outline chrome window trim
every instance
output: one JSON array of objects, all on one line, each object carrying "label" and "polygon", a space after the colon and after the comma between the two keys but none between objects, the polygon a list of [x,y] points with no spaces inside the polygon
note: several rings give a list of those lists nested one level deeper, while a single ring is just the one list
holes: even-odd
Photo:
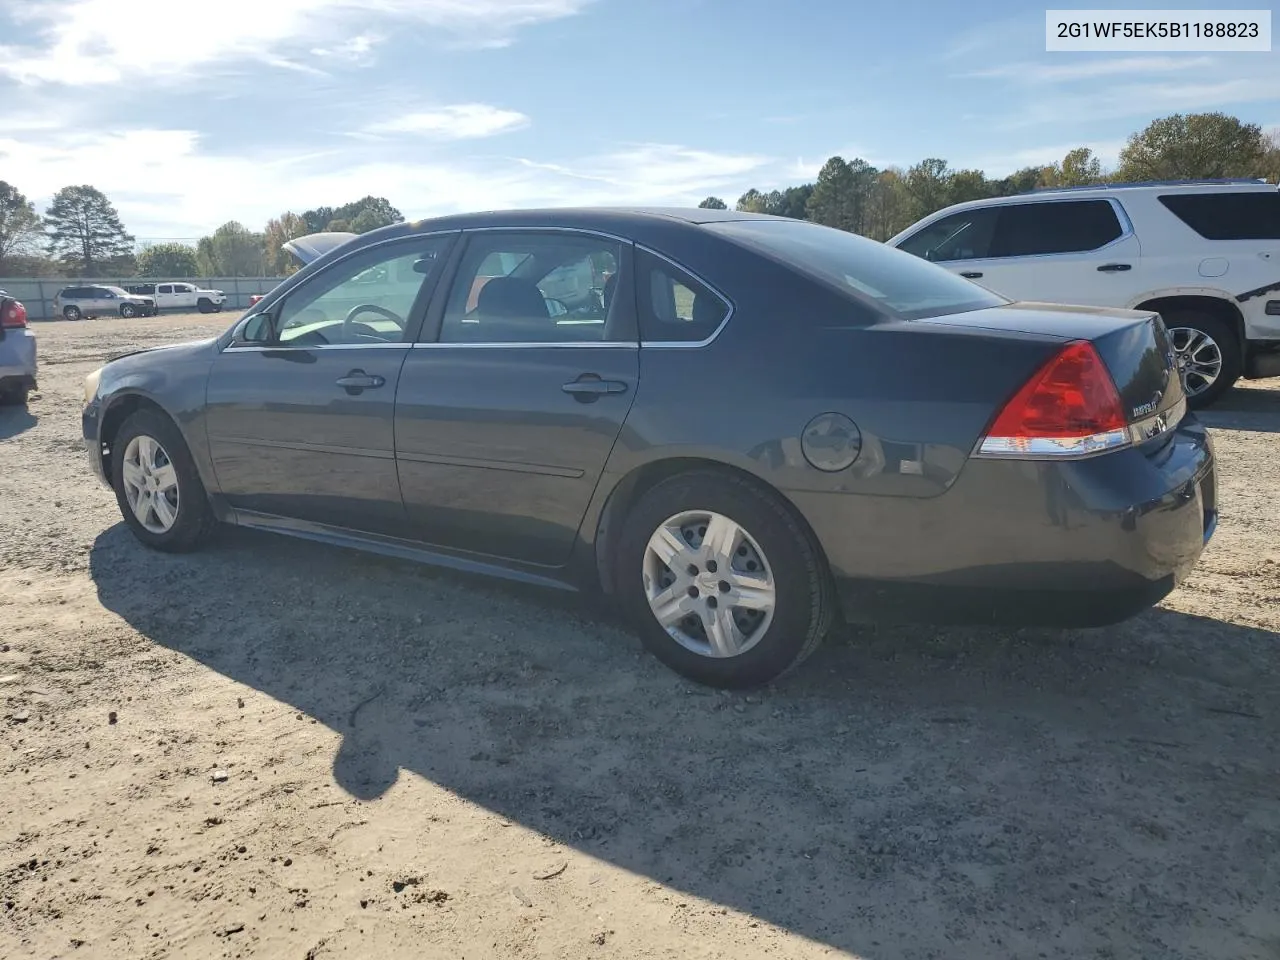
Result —
[{"label": "chrome window trim", "polygon": [[716,339],[727,325],[735,312],[735,304],[715,286],[687,267],[668,256],[641,243],[634,243],[635,248],[664,261],[690,277],[710,291],[726,305],[727,309],[726,315],[712,333],[701,341],[656,341],[640,339],[639,344],[642,348],[675,349],[694,349],[706,347]]},{"label": "chrome window trim", "polygon": [[381,349],[409,349],[413,344],[403,342],[373,343],[337,343],[309,345],[284,343],[270,346],[264,346],[250,343],[228,345],[222,352],[268,352],[329,350],[342,349],[348,350]]},{"label": "chrome window trim", "polygon": [[413,349],[495,349],[574,348],[639,349],[640,344],[633,341],[564,341],[546,342],[526,341],[504,342],[419,342],[412,345]]}]

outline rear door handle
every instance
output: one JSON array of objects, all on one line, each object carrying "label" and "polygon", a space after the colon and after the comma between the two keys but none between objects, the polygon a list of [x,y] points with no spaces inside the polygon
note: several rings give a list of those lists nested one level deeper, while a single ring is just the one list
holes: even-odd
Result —
[{"label": "rear door handle", "polygon": [[1100,265],[1096,268],[1100,272],[1119,272],[1131,270],[1131,264],[1125,263],[1112,263]]},{"label": "rear door handle", "polygon": [[959,275],[964,278],[973,279],[981,278],[984,274],[979,271],[962,271]]},{"label": "rear door handle", "polygon": [[338,386],[348,389],[357,389],[376,388],[384,385],[386,379],[381,376],[365,374],[362,370],[352,370],[346,376],[338,378],[335,382]]},{"label": "rear door handle", "polygon": [[624,381],[604,380],[593,374],[585,374],[579,379],[562,384],[563,391],[572,395],[577,399],[583,402],[590,402],[596,400],[600,395],[624,393],[628,386]]}]

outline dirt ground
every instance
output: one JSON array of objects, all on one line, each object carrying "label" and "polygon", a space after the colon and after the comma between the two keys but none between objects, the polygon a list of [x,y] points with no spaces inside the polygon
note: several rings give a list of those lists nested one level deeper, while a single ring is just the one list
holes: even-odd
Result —
[{"label": "dirt ground", "polygon": [[216,332],[231,320],[225,315],[38,324],[42,384],[28,411],[0,411],[0,958],[209,958],[810,958],[1280,958],[1280,387],[1244,386],[1209,415],[1220,453],[1222,522],[1194,577],[1157,610],[1119,627],[1095,632],[845,631],[778,688],[727,696],[687,684],[642,654],[634,637],[588,604],[288,539],[227,529],[207,551],[179,558],[146,551],[124,529],[111,494],[91,478],[80,439],[81,378],[115,352]]}]

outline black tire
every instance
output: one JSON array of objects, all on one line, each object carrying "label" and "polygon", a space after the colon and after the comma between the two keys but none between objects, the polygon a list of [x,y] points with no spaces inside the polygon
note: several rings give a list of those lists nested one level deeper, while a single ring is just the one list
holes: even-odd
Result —
[{"label": "black tire", "polygon": [[[672,670],[698,683],[728,689],[757,686],[777,679],[803,662],[819,645],[830,628],[834,607],[832,584],[818,545],[775,495],[745,478],[726,472],[707,470],[678,475],[659,483],[640,498],[623,521],[617,547],[615,588],[645,647]],[[645,593],[645,555],[650,537],[665,521],[682,512],[696,510],[718,513],[736,522],[759,546],[773,575],[776,596],[773,617],[759,641],[739,655],[720,658],[695,652],[674,639],[654,616]]]},{"label": "black tire", "polygon": [[208,313],[213,311],[213,303],[207,298],[200,298],[197,303],[197,308],[200,313]]},{"label": "black tire", "polygon": [[[1178,327],[1197,331],[1212,339],[1219,349],[1222,361],[1221,372],[1213,383],[1196,394],[1188,396],[1188,406],[1193,409],[1202,409],[1213,404],[1232,388],[1243,373],[1243,357],[1238,333],[1231,324],[1216,316],[1192,310],[1174,310],[1161,313],[1165,324],[1172,334]],[[1181,337],[1174,337],[1175,346],[1180,342]]]},{"label": "black tire", "polygon": [[0,391],[0,405],[24,406],[28,404],[30,388],[23,386]]},{"label": "black tire", "polygon": [[62,314],[67,321],[78,321],[82,318],[82,314],[78,307],[68,305],[63,309]]},{"label": "black tire", "polygon": [[[144,409],[131,414],[122,425],[111,444],[112,484],[122,516],[134,535],[146,546],[166,552],[186,552],[198,548],[212,533],[215,520],[208,498],[182,434],[168,417],[154,410]],[[175,470],[178,486],[178,502],[176,519],[171,527],[163,532],[150,531],[138,520],[129,504],[123,479],[125,452],[132,440],[140,436],[147,436],[158,442]]]},{"label": "black tire", "polygon": [[131,304],[126,303],[120,306],[119,311],[121,317],[127,319],[133,318],[137,313],[137,309]]}]

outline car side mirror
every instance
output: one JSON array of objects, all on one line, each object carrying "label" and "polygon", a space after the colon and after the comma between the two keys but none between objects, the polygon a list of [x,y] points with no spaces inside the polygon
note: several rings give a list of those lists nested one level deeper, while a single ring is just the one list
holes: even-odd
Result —
[{"label": "car side mirror", "polygon": [[274,321],[269,313],[258,313],[248,318],[241,329],[239,339],[246,343],[259,344],[268,344],[274,342],[275,338]]}]

